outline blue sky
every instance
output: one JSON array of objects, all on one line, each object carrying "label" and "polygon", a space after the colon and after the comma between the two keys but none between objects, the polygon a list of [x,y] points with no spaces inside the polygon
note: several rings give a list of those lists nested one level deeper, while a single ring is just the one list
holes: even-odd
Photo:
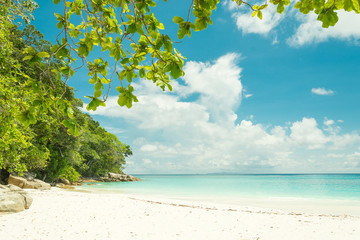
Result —
[{"label": "blue sky", "polygon": [[[228,1],[222,1],[212,18],[214,24],[204,31],[198,32],[174,45],[187,59],[185,65],[186,76],[175,82],[173,92],[163,92],[148,81],[138,79],[134,85],[139,101],[130,109],[120,108],[116,103],[116,93],[108,100],[107,107],[90,113],[107,130],[117,135],[119,139],[132,147],[134,155],[129,159],[125,171],[129,173],[198,173],[221,172],[254,173],[360,172],[360,15],[340,12],[338,25],[330,29],[322,29],[315,16],[310,14],[305,16],[290,8],[282,15],[276,14],[274,8],[269,7],[263,14],[263,21],[251,17],[247,7],[236,8]],[[177,25],[170,20],[176,15],[186,17],[188,8],[182,1],[168,0],[168,2],[157,1],[158,5],[154,10],[156,16],[164,23],[166,32],[176,41]],[[40,0],[34,23],[47,39],[53,42],[58,32],[53,12],[62,12],[50,1]],[[69,84],[75,87],[77,96],[86,102],[83,96],[93,94],[85,69],[77,73]]]}]

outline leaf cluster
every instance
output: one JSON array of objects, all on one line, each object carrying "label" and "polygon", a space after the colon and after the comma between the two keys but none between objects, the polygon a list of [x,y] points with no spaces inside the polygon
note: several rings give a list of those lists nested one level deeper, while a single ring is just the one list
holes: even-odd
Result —
[{"label": "leaf cluster", "polygon": [[[82,62],[82,66],[86,66],[90,77],[89,83],[94,85],[94,95],[86,96],[91,100],[87,106],[87,110],[95,110],[100,106],[104,106],[109,94],[111,86],[115,81],[119,94],[118,105],[130,108],[133,102],[137,102],[137,98],[132,93],[134,89],[131,85],[134,78],[141,78],[150,80],[163,90],[167,89],[172,90],[170,76],[175,79],[185,75],[182,70],[184,57],[173,47],[173,43],[169,36],[160,32],[165,27],[150,10],[157,5],[154,0],[106,0],[102,1],[86,0],[63,1],[54,0],[55,4],[61,5],[64,10],[62,13],[54,13],[57,20],[57,26],[61,31],[57,39],[57,43],[51,49],[50,58],[54,58],[62,62],[63,66],[60,73],[66,82],[77,70],[76,63],[78,59]],[[99,57],[91,60],[94,49],[98,49],[106,53],[112,60],[108,62]],[[37,55],[29,54],[29,60],[37,60]],[[112,70],[108,71],[110,65]]]}]

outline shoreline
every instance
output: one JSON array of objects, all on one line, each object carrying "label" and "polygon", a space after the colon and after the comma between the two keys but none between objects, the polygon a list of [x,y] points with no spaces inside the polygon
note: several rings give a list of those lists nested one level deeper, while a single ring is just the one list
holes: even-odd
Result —
[{"label": "shoreline", "polygon": [[47,191],[27,190],[34,200],[31,208],[23,212],[12,214],[0,215],[0,236],[9,239],[138,239],[160,240],[165,239],[236,239],[243,240],[256,239],[290,239],[294,240],[301,239],[360,239],[360,216],[309,214],[304,213],[278,210],[278,209],[231,205],[168,199],[148,196],[138,196],[120,193],[90,192],[53,188]]},{"label": "shoreline", "polygon": [[286,212],[294,212],[304,214],[311,214],[315,215],[317,214],[333,216],[342,216],[346,215],[349,216],[360,217],[360,200],[344,199],[319,198],[293,197],[220,197],[198,196],[194,197],[177,195],[155,194],[128,193],[128,192],[116,189],[106,189],[86,188],[75,186],[74,191],[82,191],[90,193],[120,194],[140,200],[151,200],[149,201],[168,203],[175,202],[184,203],[190,205],[199,205],[230,206],[234,208],[251,208],[268,209]]}]

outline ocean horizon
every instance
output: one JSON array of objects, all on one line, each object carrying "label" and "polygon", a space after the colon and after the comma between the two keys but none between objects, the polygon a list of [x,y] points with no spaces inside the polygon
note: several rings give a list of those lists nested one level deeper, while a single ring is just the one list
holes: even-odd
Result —
[{"label": "ocean horizon", "polygon": [[84,183],[79,189],[94,190],[103,190],[114,191],[129,194],[146,196],[147,195],[178,199],[203,200],[221,203],[241,203],[245,200],[271,200],[275,199],[279,200],[283,199],[323,201],[340,201],[351,202],[356,205],[360,205],[360,173],[335,173],[325,174],[321,173],[291,174],[250,174],[220,173],[212,173],[210,174],[134,174],[134,176],[141,178],[143,181],[135,182]]}]

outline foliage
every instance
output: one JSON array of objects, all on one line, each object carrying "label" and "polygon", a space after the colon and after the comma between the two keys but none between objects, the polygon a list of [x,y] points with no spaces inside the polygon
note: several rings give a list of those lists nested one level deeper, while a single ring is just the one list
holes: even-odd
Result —
[{"label": "foliage", "polygon": [[[0,74],[0,169],[5,169],[9,172],[16,172],[21,174],[25,171],[36,172],[38,176],[49,181],[59,178],[65,178],[71,181],[76,181],[79,177],[81,172],[87,176],[91,176],[85,163],[89,161],[85,155],[79,153],[82,142],[87,143],[87,132],[96,137],[101,134],[100,140],[108,143],[105,146],[107,153],[97,152],[101,157],[95,163],[101,167],[102,172],[112,171],[117,167],[119,172],[125,162],[126,148],[114,135],[107,133],[103,128],[99,133],[97,128],[89,129],[86,120],[98,125],[91,117],[81,112],[78,108],[82,106],[81,100],[75,98],[73,90],[66,85],[56,73],[63,67],[62,63],[55,59],[45,63],[41,61],[42,57],[49,56],[51,45],[34,26],[28,25],[20,31],[8,16],[0,15]],[[101,150],[90,145],[88,148],[94,152]],[[36,56],[29,58],[29,52],[36,52]],[[72,127],[74,135],[67,130]],[[81,125],[77,124],[74,119],[78,120]],[[1,13],[8,12],[2,9]],[[117,150],[109,153],[111,149]]]},{"label": "foliage", "polygon": [[15,27],[10,16],[1,14],[8,13],[13,10],[11,6],[5,4],[0,6],[0,40],[1,43],[0,48],[0,168],[6,168],[10,171],[22,172],[28,168],[24,156],[28,155],[30,159],[40,159],[48,155],[47,151],[42,151],[40,146],[34,145],[31,141],[33,134],[29,128],[29,123],[34,122],[39,113],[38,108],[29,103],[29,99],[37,99],[40,95],[30,78],[30,77],[23,72],[21,64],[14,56],[16,51],[11,36],[12,31]]},{"label": "foliage", "polygon": [[98,122],[94,121],[89,115],[82,115],[85,119],[85,125],[81,134],[80,139],[81,145],[79,151],[79,153],[84,160],[85,158],[84,164],[79,166],[77,168],[80,173],[85,176],[103,176],[109,171],[117,173],[121,173],[123,167],[125,163],[125,157],[132,155],[132,153],[129,146],[123,144],[118,140],[116,136],[108,132],[100,126]]}]

